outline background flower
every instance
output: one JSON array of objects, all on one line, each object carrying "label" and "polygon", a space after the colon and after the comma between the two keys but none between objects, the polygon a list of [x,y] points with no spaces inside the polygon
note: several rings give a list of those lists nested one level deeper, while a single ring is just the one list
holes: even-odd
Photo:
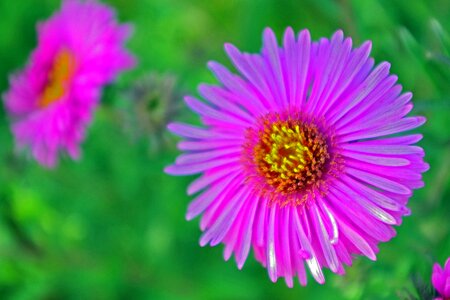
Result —
[{"label": "background flower", "polygon": [[446,262],[443,269],[439,264],[436,263],[433,267],[432,280],[432,282],[433,286],[436,290],[440,297],[441,298],[436,298],[438,299],[447,300],[445,299],[450,299],[450,257]]},{"label": "background flower", "polygon": [[62,2],[62,8],[48,20],[38,25],[38,46],[33,52],[25,69],[13,75],[10,80],[11,88],[4,96],[5,104],[12,121],[12,128],[18,149],[30,148],[33,156],[40,163],[49,167],[55,166],[59,152],[63,150],[75,159],[79,157],[79,145],[84,139],[86,126],[91,122],[93,112],[99,102],[103,85],[110,82],[122,71],[131,67],[134,63],[132,56],[122,47],[132,30],[128,25],[117,25],[114,9],[94,1],[67,0]]}]

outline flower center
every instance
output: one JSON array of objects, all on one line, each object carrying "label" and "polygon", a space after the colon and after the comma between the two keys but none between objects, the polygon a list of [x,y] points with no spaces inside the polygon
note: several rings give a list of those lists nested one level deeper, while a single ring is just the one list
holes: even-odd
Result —
[{"label": "flower center", "polygon": [[54,60],[53,64],[49,72],[47,82],[41,95],[38,100],[38,106],[41,108],[45,108],[57,101],[66,94],[68,88],[71,80],[75,72],[76,66],[76,62],[75,58],[72,53],[65,49],[62,49],[56,56]]},{"label": "flower center", "polygon": [[325,139],[316,126],[312,124],[305,124],[295,120],[289,120],[287,121],[278,121],[266,127],[259,134],[260,140],[253,150],[254,154],[254,161],[257,165],[259,173],[266,179],[267,183],[283,193],[290,193],[302,190],[311,185],[321,178],[324,170],[325,165],[330,156],[328,153],[328,147]]},{"label": "flower center", "polygon": [[249,128],[246,135],[247,141],[244,145],[243,157],[245,166],[250,169],[249,177],[256,180],[257,188],[274,202],[279,202],[283,205],[290,203],[298,205],[306,201],[306,197],[314,187],[323,188],[324,174],[329,171],[334,157],[330,154],[329,143],[326,136],[322,133],[314,122],[304,120],[299,116],[283,118],[280,114],[270,114],[260,119],[258,128]]}]

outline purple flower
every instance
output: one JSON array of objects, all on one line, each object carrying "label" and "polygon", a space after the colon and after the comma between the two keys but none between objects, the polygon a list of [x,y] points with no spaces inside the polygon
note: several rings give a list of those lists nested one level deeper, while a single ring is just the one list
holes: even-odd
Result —
[{"label": "purple flower", "polygon": [[424,117],[406,117],[413,107],[410,93],[403,93],[395,75],[389,75],[389,64],[384,62],[374,68],[374,60],[369,57],[371,46],[370,41],[353,50],[351,38],[344,38],[342,31],[338,31],[329,39],[324,38],[312,43],[308,30],[302,30],[297,37],[290,27],[285,32],[282,48],[278,46],[274,33],[269,28],[263,33],[264,45],[260,54],[241,53],[233,45],[225,44],[226,51],[240,75],[233,74],[220,64],[212,62],[208,65],[222,85],[200,85],[199,91],[209,104],[187,96],[186,104],[201,116],[203,127],[177,123],[169,124],[169,130],[186,139],[177,144],[184,153],[177,158],[175,164],[166,168],[166,172],[173,175],[204,174],[188,187],[188,195],[199,193],[187,210],[187,220],[203,214],[200,225],[203,232],[200,245],[225,243],[224,257],[227,261],[234,252],[238,268],[242,268],[251,248],[257,260],[267,267],[270,279],[274,281],[283,276],[288,286],[293,286],[293,277],[297,276],[301,285],[307,284],[306,265],[317,282],[325,283],[322,267],[343,275],[345,265],[352,265],[353,254],[363,255],[375,261],[379,242],[389,241],[396,233],[392,226],[401,224],[402,216],[411,213],[406,206],[413,190],[423,186],[422,174],[429,166],[423,161],[424,151],[414,144],[423,137],[418,134],[398,135],[425,123]]},{"label": "purple flower", "polygon": [[448,258],[445,264],[444,268],[443,268],[438,264],[437,263],[433,266],[432,283],[434,287],[441,297],[436,299],[442,300],[446,300],[450,299],[450,258]]},{"label": "purple flower", "polygon": [[134,66],[134,59],[122,46],[131,34],[131,26],[118,25],[114,10],[95,1],[65,0],[62,5],[61,11],[57,12],[48,20],[38,25],[38,44],[25,68],[10,78],[11,89],[4,95],[5,106],[12,120],[12,130],[19,149],[30,148],[33,156],[39,163],[49,167],[56,165],[59,150],[67,151],[70,156],[75,159],[79,157],[79,145],[84,139],[86,126],[91,122],[93,112],[98,104],[102,86],[111,81],[122,71]]}]

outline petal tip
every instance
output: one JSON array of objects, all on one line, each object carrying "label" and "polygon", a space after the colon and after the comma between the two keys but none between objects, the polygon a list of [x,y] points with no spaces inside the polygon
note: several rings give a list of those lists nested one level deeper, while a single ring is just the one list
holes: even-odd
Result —
[{"label": "petal tip", "polygon": [[236,52],[238,51],[236,46],[235,46],[231,43],[227,43],[229,42],[225,43],[224,44],[224,50],[228,53],[232,52]]},{"label": "petal tip", "polygon": [[335,31],[332,38],[339,38],[337,39],[342,40],[344,36],[344,33],[342,29],[339,29]]},{"label": "petal tip", "polygon": [[190,221],[194,219],[195,217],[191,212],[187,212],[185,215],[185,217],[186,221]]},{"label": "petal tip", "polygon": [[263,33],[264,36],[269,35],[274,35],[274,33],[271,27],[265,27]]},{"label": "petal tip", "polygon": [[295,34],[293,28],[290,26],[288,26],[285,31],[285,35],[289,35],[293,36]]},{"label": "petal tip", "polygon": [[243,270],[242,269],[245,263],[245,260],[238,260],[237,263],[237,267],[239,270]]},{"label": "petal tip", "polygon": [[164,173],[171,175],[175,175],[173,174],[174,170],[174,166],[172,165],[168,165],[170,166],[166,166],[163,171],[164,171]]}]

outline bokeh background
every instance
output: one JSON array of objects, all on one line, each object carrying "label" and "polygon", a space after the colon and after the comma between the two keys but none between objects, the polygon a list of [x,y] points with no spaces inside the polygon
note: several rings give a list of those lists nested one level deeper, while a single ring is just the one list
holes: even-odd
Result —
[{"label": "bokeh background", "polygon": [[[443,263],[450,253],[450,0],[385,0],[373,1],[343,0],[339,1],[323,0],[288,1],[284,0],[110,0],[105,2],[116,7],[120,21],[134,23],[135,33],[128,44],[139,60],[139,65],[103,91],[102,105],[98,110],[83,147],[83,157],[78,163],[64,157],[57,169],[45,170],[24,155],[17,155],[4,108],[0,112],[0,299],[400,299],[419,297],[415,286],[429,283],[433,261]],[[432,168],[425,175],[426,187],[416,192],[410,201],[412,213],[398,229],[398,236],[390,242],[381,245],[377,262],[359,257],[343,278],[326,270],[326,283],[322,286],[310,279],[307,287],[287,288],[283,280],[271,284],[264,269],[250,255],[243,270],[239,271],[233,261],[223,262],[222,246],[201,248],[198,244],[200,233],[197,220],[186,222],[184,216],[189,199],[184,190],[193,177],[170,177],[162,172],[164,166],[172,162],[177,154],[175,143],[177,139],[164,131],[168,120],[200,122],[182,103],[182,94],[196,94],[196,86],[201,82],[216,82],[205,66],[208,60],[215,60],[231,66],[223,51],[223,42],[232,42],[244,51],[258,51],[261,46],[261,32],[266,25],[272,27],[280,37],[287,25],[297,30],[309,28],[314,39],[330,35],[340,27],[358,45],[369,39],[373,41],[373,55],[377,63],[385,60],[392,63],[391,71],[399,76],[399,82],[414,94],[415,114],[425,115],[429,121],[419,130],[425,137],[420,143]],[[8,89],[8,74],[24,65],[36,42],[35,23],[49,17],[60,5],[60,0],[1,0],[0,5],[0,92]]]}]

